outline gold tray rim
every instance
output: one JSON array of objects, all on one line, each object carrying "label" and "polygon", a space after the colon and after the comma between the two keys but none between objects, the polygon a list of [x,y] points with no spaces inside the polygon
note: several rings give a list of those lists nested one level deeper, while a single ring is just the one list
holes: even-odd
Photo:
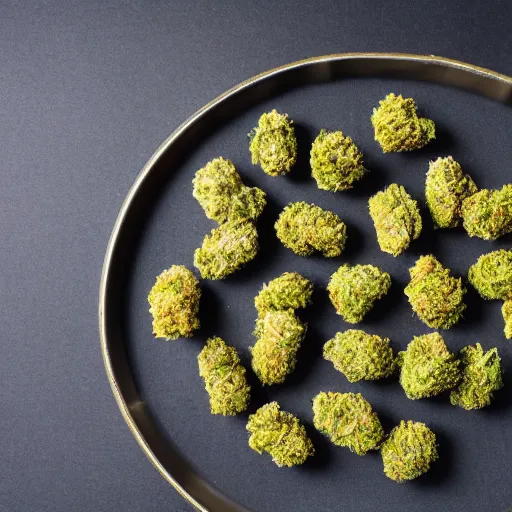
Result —
[{"label": "gold tray rim", "polygon": [[[187,486],[181,484],[160,459],[153,449],[150,440],[142,433],[136,417],[139,413],[145,416],[149,416],[142,399],[128,401],[122,389],[111,355],[111,345],[108,334],[107,292],[109,284],[109,277],[113,262],[114,250],[128,212],[136,195],[157,161],[168,148],[177,141],[186,130],[198,122],[205,114],[244,90],[257,84],[283,75],[293,70],[310,66],[314,68],[326,64],[340,64],[359,61],[362,65],[367,61],[399,62],[413,64],[421,63],[436,66],[439,70],[446,69],[459,70],[468,74],[468,78],[474,75],[499,85],[499,92],[487,95],[505,103],[512,102],[512,77],[495,71],[456,60],[432,55],[421,55],[402,53],[366,53],[339,53],[313,57],[289,63],[258,74],[240,83],[218,96],[201,108],[173,131],[169,137],[160,145],[139,173],[124,200],[117,217],[107,246],[102,269],[99,294],[99,333],[102,355],[108,380],[117,403],[124,419],[143,452],[159,472],[186,501],[202,512],[225,512],[220,510],[214,510],[197,498]],[[129,365],[122,371],[136,390]],[[212,487],[208,491],[222,500],[230,500]],[[243,506],[231,503],[230,510],[248,511]],[[454,85],[472,90],[471,83],[466,85]],[[380,76],[377,72],[365,76]],[[441,82],[450,85],[449,79]]]}]

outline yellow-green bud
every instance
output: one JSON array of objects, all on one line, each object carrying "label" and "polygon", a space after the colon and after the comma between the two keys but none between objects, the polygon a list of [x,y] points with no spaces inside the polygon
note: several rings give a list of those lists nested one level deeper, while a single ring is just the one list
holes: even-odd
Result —
[{"label": "yellow-green bud", "polygon": [[475,346],[468,346],[463,348],[460,353],[463,366],[462,373],[462,379],[458,387],[450,392],[450,400],[452,404],[463,408],[467,410],[480,409],[490,404],[493,397],[493,393],[503,387],[500,359],[496,347],[486,352],[485,353],[478,342]]},{"label": "yellow-green bud", "polygon": [[512,232],[512,184],[505,185],[499,190],[490,190],[484,189],[465,199],[462,203],[462,211],[463,225],[470,237],[476,236],[485,240],[494,240],[508,233]]},{"label": "yellow-green bud", "polygon": [[197,171],[193,180],[193,196],[199,203],[204,210],[207,217],[219,223],[223,223],[229,220],[249,219],[254,220],[260,216],[266,204],[266,193],[256,187],[248,187],[244,185],[241,178],[232,162],[221,157],[208,162],[205,167]]},{"label": "yellow-green bud", "polygon": [[322,129],[313,143],[310,155],[310,163],[312,171],[312,175],[320,189],[336,192],[349,189],[353,187],[353,183],[362,178],[366,171],[363,165],[363,155],[350,137],[344,135],[341,131],[329,132]]},{"label": "yellow-green bud", "polygon": [[475,264],[470,267],[468,274],[468,278],[470,282],[480,295],[485,299],[495,299],[506,300],[512,297],[512,250],[500,249],[480,256]]},{"label": "yellow-green bud", "polygon": [[375,301],[379,299],[387,293],[391,285],[391,278],[389,274],[372,265],[356,265],[352,267],[345,263],[332,275],[327,288],[331,301],[337,312],[348,323],[359,323],[363,318],[372,308]]},{"label": "yellow-green bud", "polygon": [[290,413],[281,410],[277,402],[271,402],[258,409],[255,414],[250,415],[246,428],[250,434],[249,441],[249,446],[260,454],[267,451],[274,461],[279,467],[285,466],[290,467],[303,464],[309,456],[314,455],[314,447],[299,419]]},{"label": "yellow-green bud", "polygon": [[398,364],[401,368],[400,373],[400,382],[408,398],[414,400],[432,396],[453,388],[459,383],[461,376],[458,359],[448,350],[443,339],[438,332],[415,337],[409,344],[406,351],[399,352],[397,360]]},{"label": "yellow-green bud", "polygon": [[329,340],[324,346],[323,353],[325,359],[332,362],[335,368],[344,374],[349,382],[353,383],[363,380],[375,380],[390,376],[395,371],[395,360],[392,349],[389,345],[389,339],[366,333],[360,330],[351,329],[344,332],[338,332],[333,339]]},{"label": "yellow-green bud", "polygon": [[275,224],[277,236],[284,246],[301,256],[310,256],[316,251],[320,252],[326,257],[337,257],[343,252],[346,241],[346,224],[334,213],[323,209],[313,204],[302,202],[290,203],[283,211]]},{"label": "yellow-green bud", "polygon": [[198,356],[199,375],[204,379],[206,391],[209,393],[211,413],[231,416],[246,411],[250,398],[250,387],[247,382],[245,368],[241,365],[239,357],[235,349],[229,346],[220,337],[214,337],[207,340],[207,343]]},{"label": "yellow-green bud", "polygon": [[268,311],[263,318],[257,318],[254,334],[257,340],[254,346],[250,348],[252,359],[252,367],[259,380],[265,385],[281,384],[285,379],[295,368],[297,354],[306,333],[306,325],[298,319],[291,309],[283,311]]},{"label": "yellow-green bud", "polygon": [[398,152],[415,150],[423,147],[432,140],[435,139],[435,125],[432,120],[418,117],[416,102],[411,98],[404,98],[391,93],[379,102],[379,108],[374,108],[371,120],[375,133],[375,139],[381,146],[384,152]]},{"label": "yellow-green bud", "polygon": [[441,263],[432,255],[427,255],[419,258],[410,270],[411,279],[404,292],[408,298],[413,310],[423,322],[431,328],[442,329],[448,329],[459,321],[466,306],[463,301],[466,289],[462,284],[461,278],[450,277],[450,270],[443,267]]},{"label": "yellow-green bud", "polygon": [[157,277],[156,281],[149,294],[148,299],[150,306],[149,310],[153,317],[153,332],[155,337],[170,340],[180,337],[191,337],[193,333],[200,326],[198,315],[201,292],[198,281],[192,272],[184,266],[174,265],[165,270]]},{"label": "yellow-green bud", "polygon": [[400,483],[406,481],[415,479],[428,471],[432,463],[438,459],[438,454],[436,438],[435,434],[423,423],[410,421],[401,421],[399,425],[392,430],[387,440],[382,444],[381,451],[384,467],[384,472],[388,478]]},{"label": "yellow-green bud", "polygon": [[263,318],[267,312],[271,311],[288,310],[294,310],[305,307],[311,302],[311,298],[313,291],[313,283],[296,272],[285,272],[280,276],[263,285],[263,287],[255,299],[255,306],[258,312],[258,317]]},{"label": "yellow-green bud", "polygon": [[505,324],[504,331],[505,337],[508,339],[512,339],[512,298],[503,303],[502,308],[502,313],[504,320]]},{"label": "yellow-green bud", "polygon": [[461,217],[461,213],[462,201],[477,192],[477,187],[469,175],[463,173],[462,168],[451,156],[446,158],[439,158],[429,163],[429,170],[426,177],[425,193],[427,205],[430,211],[433,221],[437,227],[446,228],[452,228],[459,225]]},{"label": "yellow-green bud", "polygon": [[259,248],[257,231],[252,221],[229,221],[212,230],[210,234],[205,236],[202,247],[197,249],[194,254],[194,265],[200,272],[202,278],[215,280],[225,278],[253,259],[256,255]]},{"label": "yellow-green bud", "polygon": [[313,400],[314,424],[318,430],[328,436],[335,445],[348,448],[353,452],[361,456],[365,455],[368,451],[377,449],[384,437],[384,430],[376,414],[369,403],[361,394],[347,393],[320,392]]},{"label": "yellow-green bud", "polygon": [[399,255],[408,248],[411,242],[419,237],[422,229],[422,219],[417,204],[406,191],[403,186],[396,184],[391,184],[386,190],[379,192],[369,199],[369,211],[375,227],[378,242],[381,250],[395,256]]},{"label": "yellow-green bud", "polygon": [[297,156],[297,142],[293,125],[293,121],[288,118],[287,114],[280,114],[275,109],[268,113],[264,113],[260,118],[257,127],[249,134],[250,144],[249,149],[252,156],[252,164],[259,164],[264,172],[272,176],[284,175],[289,172],[295,164]]}]

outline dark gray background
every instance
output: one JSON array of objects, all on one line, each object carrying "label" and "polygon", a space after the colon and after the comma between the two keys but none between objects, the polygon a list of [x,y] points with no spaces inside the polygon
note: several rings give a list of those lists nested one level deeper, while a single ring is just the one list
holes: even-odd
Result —
[{"label": "dark gray background", "polygon": [[[99,277],[104,250],[119,207],[136,174],[155,149],[178,124],[210,99],[238,82],[265,69],[303,57],[343,51],[398,51],[444,55],[512,74],[509,2],[426,1],[385,3],[364,1],[298,3],[290,2],[117,2],[109,1],[69,2],[50,0],[46,2],[0,2],[0,151],[3,182],[0,192],[1,321],[3,338],[0,351],[0,511],[188,511],[180,497],[161,479],[142,454],[120,416],[105,377],[99,349],[96,318]],[[450,479],[459,471],[475,471],[475,460],[462,460],[443,474]],[[508,508],[512,497],[503,491],[492,499],[493,511]],[[507,478],[507,473],[488,471],[482,474],[484,487],[492,487],[494,478]],[[507,174],[504,158],[498,175],[490,173],[486,186],[497,185]],[[485,496],[475,496],[474,510],[481,510],[487,502]],[[509,112],[496,109],[496,117]]]}]

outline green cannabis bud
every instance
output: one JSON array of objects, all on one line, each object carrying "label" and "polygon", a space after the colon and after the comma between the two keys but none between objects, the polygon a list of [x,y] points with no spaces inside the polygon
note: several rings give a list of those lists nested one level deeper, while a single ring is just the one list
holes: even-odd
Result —
[{"label": "green cannabis bud", "polygon": [[501,368],[497,349],[493,348],[485,353],[481,346],[478,342],[475,346],[468,346],[463,348],[460,353],[463,367],[462,372],[462,379],[458,387],[450,392],[450,400],[452,404],[463,408],[467,410],[480,409],[489,405],[493,397],[493,393],[503,387]]},{"label": "green cannabis bud", "polygon": [[484,189],[463,200],[462,205],[462,211],[463,225],[470,237],[476,236],[485,240],[495,240],[504,235],[512,232],[512,184],[505,185],[499,190],[490,190]]},{"label": "green cannabis bud", "polygon": [[250,399],[250,387],[247,382],[245,368],[241,365],[239,357],[235,349],[229,346],[220,337],[214,337],[207,340],[207,343],[198,356],[199,375],[204,379],[206,391],[209,393],[211,413],[232,416],[245,411]]},{"label": "green cannabis bud", "polygon": [[347,393],[321,392],[313,399],[314,425],[318,430],[328,436],[335,445],[348,448],[360,456],[365,455],[368,451],[377,449],[384,437],[384,430],[376,414],[367,400],[361,394]]},{"label": "green cannabis bud", "polygon": [[350,266],[344,263],[331,277],[327,288],[332,303],[338,314],[342,316],[345,321],[349,323],[359,323],[363,318],[372,308],[375,301],[379,299],[387,293],[391,285],[391,278],[389,274],[372,265],[360,265]]},{"label": "green cannabis bud", "polygon": [[316,250],[326,257],[337,257],[343,252],[346,241],[346,224],[334,213],[323,209],[313,204],[303,202],[291,203],[283,210],[275,224],[277,236],[284,246],[290,249],[299,256],[311,256]]},{"label": "green cannabis bud", "polygon": [[281,410],[278,402],[271,402],[258,409],[255,414],[250,415],[246,428],[250,434],[249,441],[249,446],[260,454],[265,451],[271,456],[273,461],[280,467],[285,466],[290,467],[303,464],[309,456],[314,455],[314,447],[299,419],[290,413]]},{"label": "green cannabis bud", "polygon": [[397,362],[400,367],[400,382],[408,398],[414,400],[432,396],[453,388],[459,383],[461,376],[458,359],[448,350],[444,341],[438,332],[415,337],[409,344],[406,351],[399,352]]},{"label": "green cannabis bud", "polygon": [[423,423],[410,421],[401,421],[399,425],[392,430],[387,440],[382,444],[381,451],[384,467],[384,472],[388,478],[400,483],[406,481],[415,479],[428,471],[432,463],[438,459],[437,443],[435,434]]},{"label": "green cannabis bud", "polygon": [[249,134],[250,142],[249,150],[252,156],[252,163],[256,165],[259,163],[263,171],[271,176],[275,176],[287,174],[296,163],[297,153],[297,142],[293,125],[293,121],[288,118],[287,114],[280,114],[275,109],[268,113],[264,113],[260,118],[257,127]]},{"label": "green cannabis bud", "polygon": [[252,357],[252,367],[259,380],[265,385],[281,384],[294,369],[296,364],[296,356],[307,331],[306,325],[299,320],[292,310],[266,312],[265,317],[257,319],[254,334],[258,340],[250,350]]},{"label": "green cannabis bud", "polygon": [[255,299],[255,306],[258,312],[259,318],[264,318],[267,312],[271,311],[288,310],[294,310],[305,307],[311,302],[311,298],[313,291],[313,286],[312,282],[296,272],[285,272],[280,276],[265,284]]},{"label": "green cannabis bud", "polygon": [[416,102],[411,98],[404,98],[391,93],[386,96],[385,99],[380,101],[378,108],[374,108],[371,120],[375,133],[375,139],[380,145],[384,153],[391,152],[398,152],[415,150],[423,147],[432,140],[435,139],[435,125],[432,120],[418,117]]},{"label": "green cannabis bud", "polygon": [[417,204],[406,191],[403,186],[395,184],[391,184],[386,190],[379,192],[369,199],[369,212],[374,224],[379,245],[382,251],[397,256],[407,249],[412,241],[418,238],[422,229],[422,221]]},{"label": "green cannabis bud", "polygon": [[201,248],[196,249],[194,256],[194,265],[200,272],[202,278],[216,280],[225,278],[253,259],[256,255],[259,248],[257,231],[252,221],[229,221],[210,231],[210,235],[206,235]]},{"label": "green cannabis bud", "polygon": [[461,278],[450,277],[450,270],[443,267],[441,263],[432,255],[420,257],[409,271],[411,279],[404,292],[408,298],[413,310],[423,322],[431,328],[442,329],[448,329],[459,321],[466,306],[463,301],[464,295],[467,290],[462,284]]},{"label": "green cannabis bud", "polygon": [[153,332],[155,337],[171,340],[181,337],[191,337],[193,333],[200,326],[198,315],[201,292],[198,281],[192,272],[184,266],[174,265],[157,276],[156,281],[149,294],[148,299],[150,306],[149,310],[153,317]]},{"label": "green cannabis bud", "polygon": [[505,324],[504,331],[505,337],[508,339],[512,339],[512,300],[508,300],[503,303],[502,308],[502,313],[504,320]]},{"label": "green cannabis bud", "polygon": [[485,299],[495,299],[506,300],[512,298],[512,250],[508,250],[500,249],[480,256],[475,264],[470,267],[468,274],[469,281],[481,296]]},{"label": "green cannabis bud", "polygon": [[333,339],[329,340],[324,346],[323,355],[326,360],[331,361],[336,369],[344,374],[349,382],[353,383],[363,380],[375,380],[390,376],[395,371],[395,359],[388,338],[382,338],[377,335],[372,335],[360,330],[351,329],[342,333],[338,332]]},{"label": "green cannabis bud", "polygon": [[255,220],[260,216],[266,204],[266,193],[256,187],[248,187],[244,185],[241,178],[232,162],[220,157],[209,162],[201,169],[197,171],[193,180],[193,196],[205,211],[207,217],[221,224],[229,220],[248,219]]},{"label": "green cannabis bud", "polygon": [[350,137],[344,135],[341,131],[329,132],[322,129],[313,143],[310,155],[310,163],[312,171],[312,175],[320,189],[336,192],[349,189],[353,187],[353,183],[361,179],[367,170],[363,165],[363,156],[361,152]]},{"label": "green cannabis bud", "polygon": [[430,211],[433,220],[436,226],[442,228],[453,228],[459,225],[461,218],[461,213],[462,201],[477,192],[477,187],[469,175],[463,173],[462,167],[451,156],[446,158],[440,158],[430,162],[426,178],[425,192],[427,205]]}]

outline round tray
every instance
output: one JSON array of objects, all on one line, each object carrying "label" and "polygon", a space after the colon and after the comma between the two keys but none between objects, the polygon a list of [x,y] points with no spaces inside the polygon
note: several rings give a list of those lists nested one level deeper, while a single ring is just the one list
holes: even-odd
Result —
[{"label": "round tray", "polygon": [[[411,335],[429,331],[408,310],[401,293],[407,279],[407,271],[419,254],[432,251],[461,276],[478,255],[508,243],[509,237],[493,244],[467,238],[461,231],[434,232],[423,210],[424,233],[406,254],[394,260],[378,250],[365,208],[367,197],[387,183],[400,182],[421,202],[421,190],[428,159],[453,154],[481,186],[494,187],[510,181],[511,159],[505,169],[511,127],[509,106],[512,100],[512,78],[467,64],[434,56],[371,54],[335,54],[299,61],[265,72],[240,84],[210,102],[179,127],[157,150],[137,177],[120,210],[107,248],[101,280],[99,307],[100,339],[107,375],[123,416],[146,456],[181,495],[201,511],[220,512],[248,511],[239,501],[256,510],[335,510],[378,510],[500,510],[512,505],[512,492],[507,483],[512,458],[510,437],[497,432],[511,430],[511,409],[503,394],[489,412],[470,413],[453,408],[440,399],[412,402],[402,397],[396,383],[350,385],[321,359],[321,346],[338,330],[348,328],[320,295],[309,319],[313,325],[304,358],[288,384],[257,392],[250,412],[270,398],[304,418],[311,399],[319,390],[361,391],[375,407],[387,429],[402,418],[426,421],[438,434],[442,458],[422,482],[398,486],[378,473],[379,456],[359,457],[331,446],[304,421],[317,449],[316,461],[291,470],[275,467],[267,456],[259,456],[246,447],[245,419],[209,417],[207,398],[197,373],[195,358],[205,338],[217,333],[243,352],[242,361],[247,364],[247,347],[253,344],[250,334],[255,315],[251,302],[260,285],[285,270],[297,270],[314,279],[320,291],[331,273],[344,261],[378,264],[390,272],[396,282],[381,312],[376,312],[362,328],[384,334],[404,348]],[[192,251],[213,226],[190,197],[193,171],[220,154],[234,160],[246,183],[259,185],[270,194],[265,234],[261,241],[264,254],[245,269],[222,283],[202,282],[204,289],[201,311],[203,327],[195,340],[170,343],[151,341],[151,323],[145,298],[157,274],[173,263],[192,266]],[[308,200],[338,212],[350,227],[346,254],[332,261],[319,258],[301,259],[277,244],[268,229],[288,200]],[[426,116],[436,120],[439,141],[424,149],[407,155],[383,155],[373,140],[368,108],[390,91],[415,97]],[[307,152],[315,131],[322,127],[344,130],[363,150],[371,176],[351,191],[334,195],[320,191],[307,175]],[[246,134],[262,112],[275,106],[296,121],[299,141],[299,168],[287,177],[271,178],[249,165]],[[510,365],[510,350],[503,336],[498,304],[484,303],[469,289],[467,317],[444,337],[454,350],[480,340],[485,347],[498,346],[506,370]],[[320,118],[313,128],[304,125],[317,114]],[[459,442],[458,425],[468,440]],[[463,249],[446,249],[461,242]],[[257,270],[272,258],[265,271]],[[230,499],[213,484],[232,495]],[[182,177],[173,182],[175,172]]]}]

